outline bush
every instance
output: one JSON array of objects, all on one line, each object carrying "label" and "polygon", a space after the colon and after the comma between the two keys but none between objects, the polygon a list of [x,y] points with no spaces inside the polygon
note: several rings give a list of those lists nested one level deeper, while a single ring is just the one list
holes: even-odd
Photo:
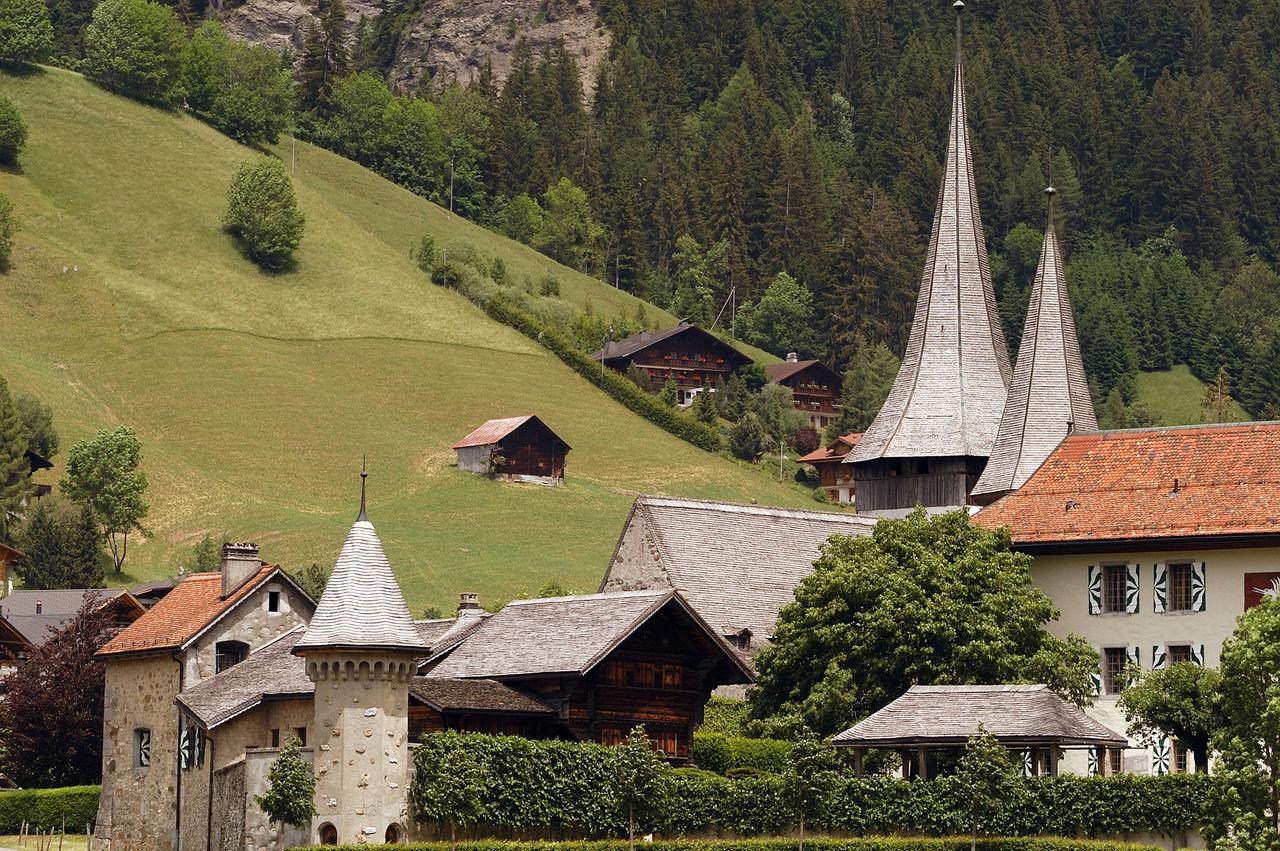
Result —
[{"label": "bush", "polygon": [[8,98],[0,94],[0,162],[9,163],[15,162],[18,155],[25,143],[27,132],[27,128],[15,104]]},{"label": "bush", "polygon": [[417,247],[413,253],[413,259],[415,263],[421,270],[430,274],[436,263],[436,254],[434,237],[428,231],[422,237]]},{"label": "bush", "polygon": [[265,142],[274,144],[288,125],[292,112],[294,96],[292,79],[276,54],[266,47],[249,47],[234,42],[225,81],[214,96],[209,113],[210,124],[235,140],[248,144]]},{"label": "bush", "polygon": [[4,0],[0,5],[0,63],[15,64],[39,62],[48,56],[53,47],[54,34],[45,0]]},{"label": "bush", "polygon": [[288,264],[302,237],[305,219],[297,207],[291,180],[280,161],[270,157],[262,157],[242,164],[233,177],[228,192],[228,206],[223,221],[228,230],[237,236],[249,257],[266,268],[279,269]]},{"label": "bush", "polygon": [[[970,851],[970,837],[887,837],[823,838],[806,840],[805,847],[818,851]],[[976,844],[977,851],[1156,851],[1157,846],[1104,840],[1089,840],[1053,837],[1028,838],[979,838]],[[680,839],[658,840],[644,844],[645,851],[796,851],[796,841],[786,838],[760,838],[756,839]],[[508,841],[483,839],[456,842],[456,851],[626,851],[629,844],[624,840],[570,841]],[[445,842],[419,842],[396,846],[377,846],[363,845],[315,847],[315,851],[368,851],[373,848],[396,849],[403,851],[449,851],[453,846]]]},{"label": "bush", "polygon": [[766,435],[764,428],[756,414],[752,412],[748,412],[734,425],[730,432],[730,444],[731,450],[736,457],[749,461],[753,461],[764,451]]},{"label": "bush", "polygon": [[557,298],[560,296],[561,288],[559,279],[551,275],[546,275],[541,279],[539,287],[539,294],[546,297],[553,297]]},{"label": "bush", "polygon": [[17,229],[12,213],[12,205],[7,196],[0,194],[0,270],[7,270],[11,258],[14,236]]},{"label": "bush", "polygon": [[723,735],[714,733],[698,732],[693,736],[693,762],[697,767],[722,775],[745,769],[758,773],[775,774],[782,772],[786,766],[791,747],[791,742],[774,739],[758,739]]},{"label": "bush", "polygon": [[101,787],[96,785],[46,789],[35,789],[11,791],[0,791],[0,834],[17,834],[25,820],[31,830],[60,828],[65,821],[68,831],[81,832],[86,824],[93,824],[96,817]]},{"label": "bush", "polygon": [[810,453],[817,449],[820,444],[820,437],[817,431],[811,425],[805,425],[796,431],[792,438],[792,445],[795,451],[803,455]]},{"label": "bush", "polygon": [[179,88],[186,37],[185,29],[172,8],[147,0],[102,0],[93,11],[91,22],[86,30],[85,57],[83,67],[85,74],[108,89],[140,100],[167,105],[173,101]]}]

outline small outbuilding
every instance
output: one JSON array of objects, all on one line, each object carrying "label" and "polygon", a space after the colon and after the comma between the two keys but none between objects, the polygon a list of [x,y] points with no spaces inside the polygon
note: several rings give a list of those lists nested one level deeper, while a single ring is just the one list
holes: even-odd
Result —
[{"label": "small outbuilding", "polygon": [[489,420],[454,445],[459,468],[473,473],[511,480],[555,485],[563,483],[566,456],[571,447],[535,415]]},{"label": "small outbuilding", "polygon": [[1022,754],[1025,773],[1036,775],[1057,775],[1063,750],[1073,749],[1090,751],[1089,766],[1094,773],[1107,773],[1114,761],[1104,758],[1112,751],[1122,751],[1129,745],[1126,737],[1100,724],[1042,684],[1013,685],[912,686],[904,695],[833,738],[834,746],[854,750],[856,772],[861,774],[862,754],[869,749],[897,750],[902,754],[903,776],[927,779],[936,771],[938,752],[961,752],[970,738],[985,732],[1013,751]]}]

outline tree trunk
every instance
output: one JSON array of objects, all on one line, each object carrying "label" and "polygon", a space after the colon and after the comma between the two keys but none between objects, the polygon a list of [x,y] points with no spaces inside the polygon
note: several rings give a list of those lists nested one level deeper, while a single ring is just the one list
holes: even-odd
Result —
[{"label": "tree trunk", "polygon": [[971,851],[976,851],[978,828],[976,818],[975,816],[972,821],[971,846]]},{"label": "tree trunk", "polygon": [[456,825],[454,822],[450,822],[450,839],[452,851],[457,851],[456,832]]},{"label": "tree trunk", "polygon": [[634,806],[632,803],[629,807],[629,847],[630,851],[635,851],[635,827]]},{"label": "tree trunk", "polygon": [[804,837],[805,819],[802,811],[799,818],[799,847],[798,851],[804,851]]}]

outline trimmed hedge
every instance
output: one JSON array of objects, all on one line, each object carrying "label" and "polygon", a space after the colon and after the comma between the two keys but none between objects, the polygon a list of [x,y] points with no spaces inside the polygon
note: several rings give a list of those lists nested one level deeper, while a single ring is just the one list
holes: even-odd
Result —
[{"label": "trimmed hedge", "polygon": [[68,832],[81,833],[86,824],[93,824],[96,818],[101,787],[95,785],[45,789],[0,791],[0,834],[17,834],[25,820],[30,830],[60,828],[65,821]]},{"label": "trimmed hedge", "polygon": [[749,771],[768,774],[780,773],[785,770],[791,747],[790,742],[773,739],[759,739],[698,732],[693,735],[693,764],[699,768],[724,775],[734,771]]},{"label": "trimmed hedge", "polygon": [[[806,838],[805,848],[815,851],[970,851],[970,837],[919,838],[915,837],[866,837],[847,839],[825,838]],[[978,838],[977,851],[1155,851],[1157,846],[1099,840],[1082,840],[1047,837],[1043,838]],[[797,840],[775,838],[738,840],[660,840],[640,845],[647,851],[796,851]],[[463,840],[457,843],[457,851],[628,851],[628,842],[621,840],[553,842],[546,841],[516,842],[488,840],[474,841]],[[349,845],[343,846],[314,846],[315,851],[369,851],[374,848],[403,849],[410,851],[449,851],[452,846],[445,841],[392,846]]]},{"label": "trimmed hedge", "polygon": [[[612,792],[611,749],[594,744],[453,733],[426,735],[414,754],[417,762],[430,761],[457,736],[488,768],[479,834],[604,837],[626,835],[626,815]],[[1137,833],[1173,835],[1200,826],[1209,780],[1207,775],[1085,777],[1066,775],[1054,778],[1023,778],[1000,815],[982,826],[986,834],[1004,836],[1114,836]],[[824,776],[821,806],[806,822],[813,830],[858,835],[906,833],[937,836],[962,835],[970,828],[964,791],[952,776],[925,781],[846,777],[833,772]],[[696,769],[672,770],[669,786],[647,826],[663,836],[774,835],[787,833],[797,821],[776,775],[733,779]]]}]

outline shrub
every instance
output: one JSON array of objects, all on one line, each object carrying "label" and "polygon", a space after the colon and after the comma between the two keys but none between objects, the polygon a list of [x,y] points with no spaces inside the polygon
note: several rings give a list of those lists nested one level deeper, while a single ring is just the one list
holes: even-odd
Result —
[{"label": "shrub", "polygon": [[[805,841],[805,847],[814,851],[968,851],[969,837],[891,837],[824,838]],[[1156,851],[1157,846],[1102,840],[1087,840],[1053,837],[980,839],[976,851]],[[796,851],[796,841],[787,838],[725,839],[682,839],[656,840],[645,844],[646,851]],[[572,841],[510,841],[483,839],[457,842],[456,851],[627,851],[627,842],[622,840]],[[441,842],[419,842],[394,847],[400,851],[448,851],[450,844]],[[368,851],[372,848],[386,848],[390,851],[390,846],[353,845],[349,846],[324,846],[322,851]]]},{"label": "shrub", "polygon": [[31,830],[60,828],[64,822],[69,830],[81,831],[85,825],[95,823],[101,787],[94,785],[46,789],[33,789],[10,791],[0,791],[0,834],[17,834],[25,821]]},{"label": "shrub", "polygon": [[288,125],[292,111],[294,96],[292,79],[276,54],[266,47],[249,47],[234,42],[226,77],[214,97],[209,112],[210,124],[234,139],[249,144],[264,142],[275,143]]},{"label": "shrub", "polygon": [[17,229],[12,213],[12,205],[7,196],[0,194],[0,271],[7,269],[11,258],[14,236]]},{"label": "shrub", "polygon": [[15,162],[18,155],[25,143],[27,132],[27,128],[15,104],[8,98],[0,94],[0,162],[9,163]]},{"label": "shrub", "polygon": [[147,0],[102,0],[94,10],[86,33],[84,73],[108,89],[140,100],[162,104],[170,104],[177,93],[187,32],[172,8]]},{"label": "shrub", "polygon": [[414,262],[421,270],[430,274],[436,262],[436,254],[434,237],[428,231],[422,237],[417,247],[413,253]]},{"label": "shrub", "polygon": [[764,451],[766,435],[764,428],[756,414],[752,412],[748,412],[734,425],[730,432],[730,444],[731,450],[736,457],[744,460],[753,461]]},{"label": "shrub", "polygon": [[785,769],[791,746],[789,742],[773,739],[758,739],[723,735],[699,731],[693,737],[693,762],[697,767],[723,775],[735,770],[748,769],[758,773],[777,774]]},{"label": "shrub", "polygon": [[539,286],[539,294],[546,297],[553,297],[557,298],[560,296],[561,288],[559,279],[551,275],[546,275],[541,280]]},{"label": "shrub", "polygon": [[17,64],[38,62],[47,57],[52,50],[54,35],[48,9],[44,0],[4,0],[0,5],[0,63]]},{"label": "shrub", "polygon": [[300,752],[301,742],[296,736],[290,736],[269,769],[269,788],[264,795],[255,796],[255,802],[268,815],[271,824],[285,824],[298,828],[309,825],[312,816],[316,814],[314,803],[316,779],[310,762],[302,758]]},{"label": "shrub", "polygon": [[241,165],[232,179],[228,194],[228,208],[224,216],[224,224],[240,241],[247,255],[265,268],[282,268],[288,264],[302,237],[305,219],[297,207],[292,184],[281,162],[271,157],[261,157]]},{"label": "shrub", "polygon": [[817,449],[820,443],[820,437],[817,431],[811,425],[805,425],[796,431],[792,438],[792,445],[795,451],[803,455],[812,452]]}]

